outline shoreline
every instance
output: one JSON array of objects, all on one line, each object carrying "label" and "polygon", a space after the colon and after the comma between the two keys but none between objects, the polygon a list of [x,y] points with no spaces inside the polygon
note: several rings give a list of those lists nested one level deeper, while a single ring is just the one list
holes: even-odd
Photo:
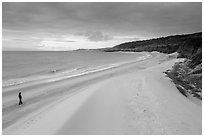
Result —
[{"label": "shoreline", "polygon": [[[111,69],[80,76],[72,79],[66,79],[39,86],[33,86],[23,89],[27,92],[22,93],[27,99],[24,105],[20,107],[20,109],[9,108],[6,113],[3,110],[3,134],[201,134],[202,121],[200,124],[202,108],[198,106],[180,94],[174,85],[165,76],[163,72],[171,67],[171,66],[180,59],[169,59],[167,55],[156,53],[155,56],[143,60],[138,62],[133,62]],[[9,98],[16,94],[8,94],[7,97],[9,102]],[[56,123],[52,126],[47,126],[51,123]],[[184,125],[181,123],[183,122],[187,123]],[[27,114],[22,115],[25,111]],[[12,114],[15,110],[16,114]],[[56,115],[60,116],[56,119]],[[32,91],[39,91],[35,93]],[[173,97],[174,102],[171,101]]]},{"label": "shoreline", "polygon": [[101,71],[109,69],[120,66],[125,64],[143,60],[152,55],[148,55],[151,54],[146,52],[141,52],[139,56],[135,59],[133,59],[130,61],[126,60],[121,62],[122,61],[115,63],[102,64],[94,65],[88,65],[86,66],[80,65],[70,69],[63,68],[59,69],[47,70],[40,71],[33,74],[26,74],[29,76],[18,77],[14,78],[16,77],[4,79],[3,78],[2,87],[4,88],[8,88],[13,86],[20,85],[26,83],[33,82],[41,80],[46,80],[55,78],[60,77],[65,77],[65,79],[71,77],[69,78],[82,75],[99,71]]}]

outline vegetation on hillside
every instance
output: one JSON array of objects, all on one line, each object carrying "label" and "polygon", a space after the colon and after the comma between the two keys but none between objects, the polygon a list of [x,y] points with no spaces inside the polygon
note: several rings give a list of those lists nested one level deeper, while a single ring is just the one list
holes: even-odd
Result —
[{"label": "vegetation on hillside", "polygon": [[198,99],[202,99],[202,32],[198,33],[189,34],[183,35],[179,35],[164,37],[153,39],[140,41],[136,41],[123,43],[114,47],[102,49],[102,50],[107,52],[124,51],[129,52],[127,51],[135,52],[148,51],[146,52],[158,51],[162,53],[166,53],[168,54],[176,52],[178,53],[178,58],[186,58],[185,62],[176,63],[171,70],[166,71],[167,76],[171,78],[176,85],[178,89],[182,94],[186,96],[191,95],[198,98]]},{"label": "vegetation on hillside", "polygon": [[108,48],[102,49],[107,52],[122,51],[127,51],[136,52],[147,51],[149,52],[154,51],[158,51],[164,53],[170,53],[177,52],[179,53],[179,57],[183,57],[187,58],[192,57],[200,51],[202,52],[202,32],[197,33],[182,35],[177,35],[165,37],[158,38],[154,39],[138,41],[129,42],[123,43],[119,45],[115,46],[111,48]]}]

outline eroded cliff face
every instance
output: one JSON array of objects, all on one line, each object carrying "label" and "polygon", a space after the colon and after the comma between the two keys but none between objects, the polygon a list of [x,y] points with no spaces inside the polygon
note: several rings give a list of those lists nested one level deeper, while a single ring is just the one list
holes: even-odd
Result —
[{"label": "eroded cliff face", "polygon": [[126,51],[137,52],[146,51],[150,52],[154,51],[158,51],[162,53],[166,53],[168,54],[176,52],[178,53],[178,58],[185,58],[187,59],[183,62],[178,63],[174,65],[172,69],[166,72],[165,72],[173,81],[174,82],[181,93],[186,96],[193,96],[201,100],[202,100],[202,32],[198,32],[200,33],[196,33],[184,35],[179,35],[164,37],[154,39],[139,41],[129,42],[118,45],[114,47],[110,48],[103,49],[103,51],[109,52],[120,51]]},{"label": "eroded cliff face", "polygon": [[180,62],[175,64],[171,69],[165,72],[169,78],[173,79],[172,80],[175,84],[177,88],[184,96],[189,97],[195,97],[200,100],[202,100],[202,64],[201,64],[198,65],[194,68],[189,67],[189,64],[191,64],[191,60],[185,60],[184,62]]}]

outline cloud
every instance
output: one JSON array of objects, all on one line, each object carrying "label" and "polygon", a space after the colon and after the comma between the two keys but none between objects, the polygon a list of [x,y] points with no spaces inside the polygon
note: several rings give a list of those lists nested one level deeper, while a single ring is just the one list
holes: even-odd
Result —
[{"label": "cloud", "polygon": [[[2,28],[8,32],[3,33],[3,38],[12,37],[18,39],[25,39],[33,37],[39,38],[38,40],[50,37],[61,37],[68,35],[75,38],[74,39],[66,38],[67,42],[85,42],[82,37],[76,38],[75,39],[76,33],[81,33],[88,41],[95,42],[109,41],[113,40],[118,36],[131,37],[140,39],[171,35],[176,34],[190,33],[202,31],[202,2],[180,3],[175,2],[173,3],[162,3],[158,2],[154,3],[148,2],[143,3],[135,2],[131,3],[127,2],[122,3],[118,2],[108,3],[110,2],[94,3],[89,2],[85,3],[69,3],[55,2],[47,3],[39,2],[41,3],[11,2],[3,2],[2,7]],[[84,44],[85,47],[88,44]],[[60,38],[60,40],[64,40]]]},{"label": "cloud", "polygon": [[70,43],[74,42],[78,42],[74,40],[63,40],[57,39],[55,40],[51,40],[54,42],[72,42]]},{"label": "cloud", "polygon": [[116,32],[137,32],[139,33],[151,31],[157,33],[166,33],[173,31],[177,33],[178,32],[194,30],[195,31],[201,30],[202,3],[140,3],[134,2],[136,3],[3,3],[3,28],[11,29],[24,30],[41,31],[54,32],[65,33],[69,33],[77,31],[84,31],[82,32],[91,31]]},{"label": "cloud", "polygon": [[87,37],[88,40],[96,42],[101,41],[107,41],[112,39],[112,37],[106,34],[101,33],[103,32],[97,31],[88,31],[90,32],[82,33],[77,33],[77,35],[83,36]]}]

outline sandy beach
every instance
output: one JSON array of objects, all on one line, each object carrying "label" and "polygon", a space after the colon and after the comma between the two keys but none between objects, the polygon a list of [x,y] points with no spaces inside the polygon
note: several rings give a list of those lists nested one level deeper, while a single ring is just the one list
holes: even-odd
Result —
[{"label": "sandy beach", "polygon": [[165,1],[158,2],[126,1],[76,1],[70,1],[22,2],[2,1],[2,104],[2,135],[202,135],[202,35],[202,1],[171,2]]},{"label": "sandy beach", "polygon": [[[139,59],[120,63],[114,66],[97,69],[71,77],[66,77],[63,75],[58,75],[48,78],[4,88],[2,96],[3,100],[2,120],[3,124],[3,134],[65,134],[69,135],[80,134],[86,135],[93,134],[97,135],[126,134],[202,134],[202,106],[182,95],[177,89],[174,84],[163,72],[172,67],[174,63],[183,59],[169,58],[167,54],[153,52],[146,54]],[[21,107],[17,105],[18,100],[17,96],[19,89],[22,90],[24,103]]]}]

